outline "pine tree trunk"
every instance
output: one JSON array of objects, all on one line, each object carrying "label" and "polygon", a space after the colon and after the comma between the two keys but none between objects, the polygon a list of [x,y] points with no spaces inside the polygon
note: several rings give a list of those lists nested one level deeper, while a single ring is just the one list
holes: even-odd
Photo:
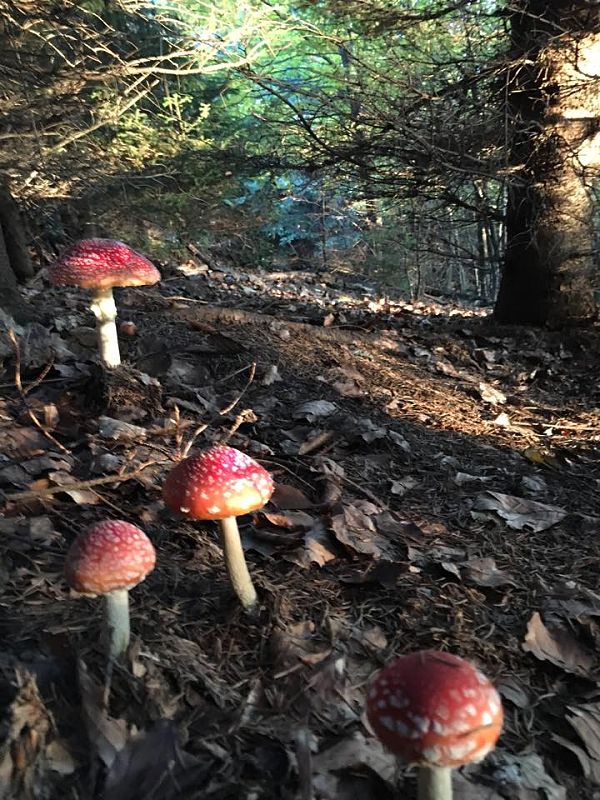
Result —
[{"label": "pine tree trunk", "polygon": [[591,281],[593,266],[593,236],[592,201],[588,186],[591,171],[600,167],[600,134],[598,130],[600,115],[600,8],[583,0],[519,0],[511,5],[512,42],[517,55],[509,80],[509,116],[513,127],[512,156],[513,176],[509,185],[506,226],[507,240],[502,279],[495,310],[496,318],[502,322],[560,326],[584,323],[594,317],[596,311]]},{"label": "pine tree trunk", "polygon": [[33,276],[34,272],[26,241],[25,228],[17,206],[4,179],[0,179],[0,307],[9,314],[17,321],[24,322],[31,319],[31,312],[27,310],[26,305],[17,288],[17,282],[25,280]]},{"label": "pine tree trunk", "polygon": [[27,245],[27,239],[24,224],[17,205],[10,191],[7,181],[3,179],[0,182],[0,225],[3,233],[5,247],[10,261],[11,267],[18,281],[23,282],[33,277],[34,271]]},{"label": "pine tree trunk", "polygon": [[12,269],[1,227],[0,228],[0,309],[4,310],[16,320],[21,321],[20,316],[20,312],[24,310],[24,303],[18,291],[16,277]]}]

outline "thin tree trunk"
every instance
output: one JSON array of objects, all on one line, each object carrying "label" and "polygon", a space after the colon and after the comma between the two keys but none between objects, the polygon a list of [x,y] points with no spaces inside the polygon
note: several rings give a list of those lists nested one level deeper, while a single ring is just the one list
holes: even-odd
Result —
[{"label": "thin tree trunk", "polygon": [[420,238],[420,226],[418,216],[418,210],[414,204],[410,211],[410,220],[409,225],[412,236],[411,259],[410,273],[417,275],[413,281],[409,280],[411,287],[411,300],[418,300],[422,294],[423,274],[421,257]]},{"label": "thin tree trunk", "polygon": [[321,208],[320,223],[321,245],[321,270],[326,271],[328,266],[327,247],[327,238],[326,215],[326,205],[325,196],[322,190],[321,195]]},{"label": "thin tree trunk", "polygon": [[485,220],[480,217],[476,219],[477,233],[477,262],[474,268],[474,278],[475,290],[477,297],[483,299],[485,296],[485,289],[484,284],[486,270],[488,263],[487,231],[486,227]]},{"label": "thin tree trunk", "polygon": [[600,166],[600,135],[598,131],[600,103],[598,54],[600,50],[600,8],[582,0],[518,0],[511,5],[512,42],[518,55],[509,83],[509,115],[513,126],[512,163],[515,177],[509,185],[506,224],[507,243],[502,278],[495,311],[498,321],[528,324],[570,325],[587,321],[596,314],[591,279],[593,268],[593,240],[592,203],[587,183],[587,170]]},{"label": "thin tree trunk", "polygon": [[24,224],[17,205],[10,191],[8,184],[5,179],[0,179],[0,226],[2,230],[5,250],[12,270],[19,282],[23,282],[34,276],[34,271],[27,245],[27,241]]},{"label": "thin tree trunk", "polygon": [[2,229],[0,226],[0,308],[11,316],[18,322],[25,322],[27,315],[25,309],[25,304],[17,288],[17,284],[16,277],[12,269],[4,239]]},{"label": "thin tree trunk", "polygon": [[[506,233],[506,227],[504,219],[498,223],[488,220],[487,226],[490,251],[491,265],[489,275],[489,281],[487,293],[487,298],[491,301],[497,297],[498,290],[502,269],[502,254],[505,249]],[[502,188],[496,202],[497,207],[505,206],[505,189]]]}]

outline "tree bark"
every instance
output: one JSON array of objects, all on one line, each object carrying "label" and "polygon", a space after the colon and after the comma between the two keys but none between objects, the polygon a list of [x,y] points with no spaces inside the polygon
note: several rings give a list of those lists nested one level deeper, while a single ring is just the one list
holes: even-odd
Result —
[{"label": "tree bark", "polygon": [[27,239],[24,224],[17,205],[10,191],[8,184],[5,179],[0,179],[0,224],[3,234],[5,246],[12,270],[19,282],[23,282],[34,276],[34,271],[27,244]]},{"label": "tree bark", "polygon": [[24,280],[33,275],[33,269],[30,256],[27,248],[24,226],[15,202],[11,195],[6,182],[0,178],[0,308],[12,316],[15,321],[24,323],[32,320],[32,313],[27,307],[17,287],[18,280]]},{"label": "tree bark", "polygon": [[500,322],[562,326],[584,323],[595,316],[596,310],[591,280],[594,263],[592,202],[589,186],[591,172],[600,166],[600,6],[579,0],[513,0],[510,13],[512,38],[515,60],[508,79],[508,113],[512,131],[511,156],[511,179],[509,183],[506,226],[507,241],[503,272],[495,310],[496,317]]},{"label": "tree bark", "polygon": [[16,277],[11,267],[10,261],[5,244],[1,226],[0,229],[0,309],[4,310],[17,321],[22,321],[20,312],[24,311],[24,302],[17,288],[17,284]]}]

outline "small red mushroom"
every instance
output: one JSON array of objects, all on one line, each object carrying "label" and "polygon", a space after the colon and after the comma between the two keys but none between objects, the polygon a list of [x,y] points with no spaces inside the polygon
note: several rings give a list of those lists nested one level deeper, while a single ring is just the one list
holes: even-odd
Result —
[{"label": "small red mushroom", "polygon": [[243,607],[250,612],[256,608],[257,596],[246,563],[240,538],[236,517],[263,507],[270,499],[274,487],[270,474],[252,458],[237,449],[227,446],[217,445],[181,461],[168,473],[163,489],[163,499],[169,509],[196,520],[218,520],[220,528],[226,566],[232,586]]},{"label": "small red mushroom", "polygon": [[137,325],[132,321],[128,320],[122,322],[119,327],[119,331],[124,335],[131,337],[135,336],[137,332]]},{"label": "small red mushroom", "polygon": [[130,632],[128,591],[142,581],[153,570],[156,560],[155,549],[145,533],[136,526],[121,520],[106,520],[95,524],[79,535],[68,552],[65,564],[65,577],[69,586],[80,593],[105,596],[105,617],[110,639],[109,652],[111,660],[116,660],[125,652],[129,644]]},{"label": "small red mushroom", "polygon": [[418,800],[452,800],[451,767],[479,761],[493,749],[502,729],[503,711],[499,694],[488,679],[472,665],[459,657],[443,652],[428,650],[399,657],[381,670],[370,685],[366,708],[367,719],[378,738],[391,752],[406,762],[420,765]]},{"label": "small red mushroom", "polygon": [[97,332],[101,358],[106,367],[117,367],[121,362],[115,321],[117,316],[112,287],[142,286],[154,284],[160,280],[160,274],[154,265],[146,258],[122,242],[108,239],[86,239],[75,242],[48,270],[49,281],[56,285],[72,285],[93,290],[91,309],[97,320]]}]

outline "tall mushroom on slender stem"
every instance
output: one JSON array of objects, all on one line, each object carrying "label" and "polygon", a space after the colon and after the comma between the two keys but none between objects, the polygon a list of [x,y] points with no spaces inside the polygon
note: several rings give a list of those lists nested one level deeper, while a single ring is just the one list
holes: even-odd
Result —
[{"label": "tall mushroom on slender stem", "polygon": [[367,719],[380,741],[395,755],[404,761],[419,765],[418,800],[452,800],[451,771],[453,767],[482,760],[493,748],[502,730],[503,714],[500,696],[488,679],[471,664],[456,656],[443,652],[427,650],[400,657],[389,664],[375,677],[368,692],[366,711]]},{"label": "tall mushroom on slender stem", "polygon": [[244,609],[250,612],[255,610],[257,597],[245,559],[239,533],[236,517],[261,508],[268,502],[273,491],[273,482],[269,473],[251,457],[232,447],[217,445],[181,461],[168,473],[163,489],[163,499],[169,509],[196,520],[218,520],[227,570],[232,586]]},{"label": "tall mushroom on slender stem", "polygon": [[117,367],[121,362],[115,321],[117,314],[113,294],[113,287],[122,287],[148,285],[154,284],[160,280],[160,274],[154,265],[147,259],[122,242],[108,239],[86,239],[75,242],[48,270],[49,281],[56,285],[72,285],[92,290],[92,302],[90,307],[97,320],[97,332],[101,359],[106,367]]},{"label": "tall mushroom on slender stem", "polygon": [[129,644],[130,636],[129,601],[128,591],[139,583],[154,569],[156,558],[155,549],[145,533],[136,526],[121,520],[106,520],[93,525],[78,536],[68,552],[65,564],[65,577],[70,587],[83,594],[105,595],[105,619],[109,637],[109,656],[112,662],[124,654]]}]

